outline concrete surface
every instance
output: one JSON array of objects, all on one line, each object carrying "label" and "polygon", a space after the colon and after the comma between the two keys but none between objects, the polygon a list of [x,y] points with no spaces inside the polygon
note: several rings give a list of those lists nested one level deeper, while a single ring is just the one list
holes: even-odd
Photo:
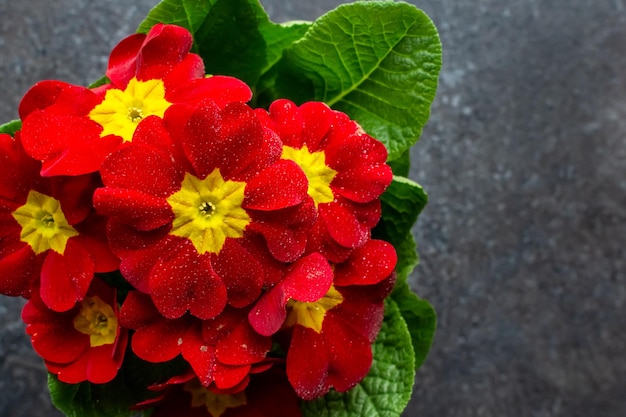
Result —
[{"label": "concrete surface", "polygon": [[[431,199],[415,230],[422,259],[411,285],[435,305],[440,319],[437,337],[429,359],[417,375],[415,392],[405,416],[525,416],[626,416],[626,295],[624,255],[626,232],[626,2],[620,0],[479,0],[468,2],[445,0],[411,0],[431,16],[439,28],[444,47],[444,67],[431,121],[413,152],[412,178],[425,186]],[[0,1],[0,121],[15,118],[18,100],[31,84],[46,77],[85,85],[102,74],[110,47],[133,30],[152,5],[153,0],[90,2],[78,0]],[[3,297],[0,303],[0,416],[56,416],[47,399],[44,368],[30,347],[19,318],[20,301]],[[275,20],[312,19],[342,1],[261,0]]]}]

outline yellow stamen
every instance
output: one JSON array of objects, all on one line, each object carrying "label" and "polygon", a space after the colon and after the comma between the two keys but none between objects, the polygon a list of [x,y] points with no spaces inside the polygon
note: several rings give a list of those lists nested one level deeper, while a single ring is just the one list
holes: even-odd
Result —
[{"label": "yellow stamen", "polygon": [[195,408],[198,407],[205,406],[210,415],[214,417],[219,417],[225,412],[227,408],[236,408],[246,404],[247,400],[244,392],[240,392],[235,394],[216,394],[203,387],[196,379],[185,384],[184,390],[191,393],[192,397],[192,401],[191,406]]},{"label": "yellow stamen", "polygon": [[90,336],[90,346],[94,347],[111,344],[115,342],[117,335],[118,323],[117,318],[111,306],[102,301],[98,296],[88,297],[83,300],[81,309],[79,313],[74,319],[74,328],[82,333]]},{"label": "yellow stamen", "polygon": [[149,116],[154,115],[162,118],[166,110],[171,104],[165,98],[165,88],[162,80],[155,79],[146,81],[139,81],[134,77],[129,82],[125,90],[111,88],[105,94],[105,98],[100,104],[93,108],[89,114],[89,118],[103,127],[100,138],[111,134],[123,137],[123,142],[131,142],[138,122]]},{"label": "yellow stamen", "polygon": [[334,198],[330,185],[337,173],[336,171],[326,165],[325,160],[325,155],[323,151],[309,152],[308,148],[305,144],[302,148],[298,149],[287,146],[283,147],[281,159],[291,160],[298,164],[305,174],[309,182],[308,191],[317,208],[318,204],[332,202]]},{"label": "yellow stamen", "polygon": [[51,249],[60,254],[64,253],[67,242],[70,238],[79,234],[67,221],[61,208],[60,202],[54,198],[32,190],[28,194],[26,203],[15,210],[12,215],[22,228],[20,235],[20,240],[30,245],[36,255]]},{"label": "yellow stamen", "polygon": [[288,313],[285,324],[288,327],[299,324],[305,327],[310,328],[320,334],[324,318],[327,312],[343,302],[343,296],[331,285],[329,291],[321,298],[314,302],[302,302],[291,299],[287,304],[287,309]]},{"label": "yellow stamen", "polygon": [[220,173],[219,169],[215,169],[212,173],[202,180],[188,173],[184,177],[180,190],[170,196],[167,201],[172,208],[175,216],[170,234],[181,237],[187,238],[192,242],[198,253],[203,254],[207,252],[216,254],[220,252],[225,242],[227,237],[236,238],[242,237],[246,226],[251,222],[251,218],[241,206],[244,198],[245,182],[224,180]]}]

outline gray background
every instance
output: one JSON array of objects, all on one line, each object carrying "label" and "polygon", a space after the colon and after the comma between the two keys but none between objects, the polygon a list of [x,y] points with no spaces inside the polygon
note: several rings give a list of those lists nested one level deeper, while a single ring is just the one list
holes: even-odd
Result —
[{"label": "gray background", "polygon": [[[423,260],[412,278],[413,288],[434,304],[439,314],[439,328],[431,354],[417,376],[414,395],[405,416],[626,416],[626,296],[624,254],[626,234],[626,2],[621,0],[478,0],[474,1],[412,0],[432,17],[440,31],[444,49],[444,65],[431,120],[413,151],[412,178],[426,187],[431,200],[414,230]],[[154,1],[0,0],[0,120],[14,119],[19,98],[33,82],[50,77],[84,85],[102,76],[109,50],[122,38],[133,31]],[[0,302],[0,416],[56,416],[47,399],[44,368],[31,349],[19,319],[20,301],[3,297]],[[313,19],[343,1],[261,0],[274,20]]]}]

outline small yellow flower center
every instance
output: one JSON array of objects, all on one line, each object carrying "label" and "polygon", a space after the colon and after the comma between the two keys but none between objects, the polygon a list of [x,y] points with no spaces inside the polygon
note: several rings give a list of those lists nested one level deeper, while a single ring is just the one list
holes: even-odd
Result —
[{"label": "small yellow flower center", "polygon": [[60,202],[54,198],[32,190],[28,194],[26,203],[15,210],[12,214],[13,217],[22,228],[20,235],[20,240],[30,245],[35,254],[39,254],[51,249],[60,254],[64,253],[67,242],[71,237],[79,235],[73,227],[69,225],[61,208]]},{"label": "small yellow flower center", "polygon": [[104,137],[111,134],[122,137],[125,143],[131,141],[138,123],[146,117],[154,115],[162,118],[166,110],[171,104],[165,98],[165,88],[162,80],[155,79],[146,81],[140,81],[133,77],[129,82],[125,90],[112,88],[107,91],[104,99],[100,104],[93,108],[89,114],[89,118],[103,127],[100,137]]},{"label": "small yellow flower center", "polygon": [[202,180],[188,173],[183,180],[180,190],[168,197],[167,201],[172,208],[175,217],[172,226],[171,235],[187,238],[192,242],[198,253],[203,254],[208,252],[218,254],[221,250],[227,238],[242,238],[245,228],[252,220],[242,206],[246,182],[224,180],[218,168]]},{"label": "small yellow flower center", "polygon": [[80,312],[74,319],[74,327],[77,331],[90,336],[90,346],[94,347],[112,344],[116,341],[118,326],[118,321],[112,307],[104,302],[98,296],[84,298]]},{"label": "small yellow flower center", "polygon": [[334,195],[330,187],[331,182],[337,174],[337,172],[325,164],[325,155],[323,151],[309,152],[308,148],[305,144],[302,148],[298,149],[287,146],[283,147],[281,159],[291,160],[298,164],[305,174],[308,180],[308,192],[317,207],[320,204],[334,201]]},{"label": "small yellow flower center", "polygon": [[343,302],[343,296],[331,285],[329,290],[320,300],[313,302],[302,302],[291,299],[287,304],[287,316],[285,324],[288,327],[299,324],[305,327],[310,328],[320,334],[324,318],[327,312]]},{"label": "small yellow flower center", "polygon": [[246,404],[247,400],[244,392],[240,392],[235,394],[216,394],[203,387],[197,380],[193,380],[184,385],[184,390],[191,393],[192,397],[192,401],[191,406],[195,408],[198,407],[205,406],[210,415],[214,417],[219,417],[225,412],[227,408],[236,408]]}]

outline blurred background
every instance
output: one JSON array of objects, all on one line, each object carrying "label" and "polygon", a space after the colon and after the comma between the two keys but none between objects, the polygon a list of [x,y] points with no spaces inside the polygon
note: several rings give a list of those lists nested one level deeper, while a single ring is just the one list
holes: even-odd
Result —
[{"label": "blurred background", "polygon": [[[438,331],[429,358],[417,374],[414,394],[404,416],[568,416],[626,416],[626,178],[626,0],[477,0],[470,2],[443,0],[411,0],[434,20],[442,38],[444,63],[430,121],[413,151],[411,178],[424,186],[431,199],[414,230],[422,260],[412,277],[411,287],[433,303],[439,315]],[[85,85],[103,75],[110,49],[134,30],[157,0],[112,0],[97,2],[82,0],[0,0],[0,121],[14,120],[21,95],[38,79],[55,79]],[[46,391],[44,366],[31,348],[20,319],[21,300],[0,297],[0,417],[57,416]],[[345,1],[261,0],[274,21],[312,20]]]}]

